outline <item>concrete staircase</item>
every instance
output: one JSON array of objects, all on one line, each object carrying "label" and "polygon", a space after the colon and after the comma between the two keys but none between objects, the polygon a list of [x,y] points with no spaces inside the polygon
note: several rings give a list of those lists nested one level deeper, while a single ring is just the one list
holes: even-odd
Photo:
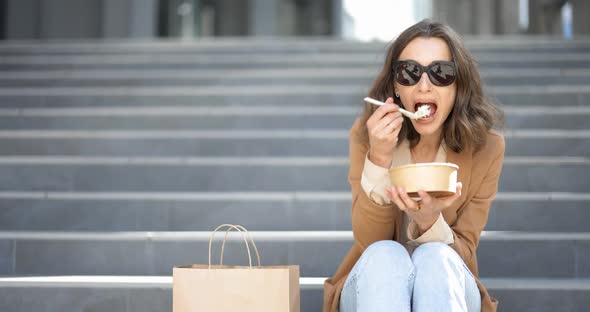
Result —
[{"label": "concrete staircase", "polygon": [[[59,42],[39,43],[16,42],[0,44],[0,275],[0,311],[171,311],[171,268],[175,265],[207,262],[207,246],[211,229],[222,223],[239,223],[250,229],[261,250],[263,265],[294,264],[301,265],[302,311],[321,311],[322,280],[332,274],[352,243],[349,189],[347,183],[348,129],[362,110],[362,100],[383,61],[386,44],[346,42],[322,39],[273,40],[251,39],[227,39],[189,43],[167,42]],[[467,38],[467,43],[479,60],[488,93],[501,103],[507,115],[506,157],[498,194],[478,251],[481,275],[492,294],[501,301],[501,311],[584,311],[590,304],[590,45],[590,40],[563,41],[540,38]],[[224,261],[231,264],[247,264],[244,248],[233,234]]]}]

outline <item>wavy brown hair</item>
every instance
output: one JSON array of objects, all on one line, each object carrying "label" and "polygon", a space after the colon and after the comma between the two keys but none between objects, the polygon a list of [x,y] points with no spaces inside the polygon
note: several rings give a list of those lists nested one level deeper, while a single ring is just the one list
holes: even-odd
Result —
[{"label": "wavy brown hair", "polygon": [[[460,36],[456,32],[446,25],[428,20],[423,20],[404,31],[389,45],[385,62],[370,91],[369,96],[378,100],[384,101],[389,97],[393,97],[395,102],[400,104],[400,99],[394,96],[394,79],[393,64],[399,57],[404,48],[414,39],[418,37],[429,38],[433,37],[442,39],[447,43],[456,67],[457,74],[456,78],[457,90],[453,108],[443,125],[442,135],[448,148],[458,153],[471,148],[475,152],[485,145],[488,132],[493,128],[502,129],[504,122],[504,113],[484,96],[481,80],[476,61],[472,55],[465,47]],[[413,126],[412,122],[405,118],[399,136],[399,145],[405,138],[409,141],[411,147],[415,147],[420,140],[420,135]],[[366,123],[377,107],[366,102],[364,112],[361,118],[361,139],[367,146],[369,141]]]}]

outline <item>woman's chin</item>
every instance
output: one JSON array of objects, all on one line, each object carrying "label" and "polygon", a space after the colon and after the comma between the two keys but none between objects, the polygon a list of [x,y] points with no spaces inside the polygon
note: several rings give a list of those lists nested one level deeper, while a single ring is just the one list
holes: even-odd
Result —
[{"label": "woman's chin", "polygon": [[425,122],[421,121],[423,120],[418,120],[413,122],[413,125],[416,131],[422,136],[426,136],[431,135],[439,131],[442,125],[439,126],[434,118],[433,119]]}]

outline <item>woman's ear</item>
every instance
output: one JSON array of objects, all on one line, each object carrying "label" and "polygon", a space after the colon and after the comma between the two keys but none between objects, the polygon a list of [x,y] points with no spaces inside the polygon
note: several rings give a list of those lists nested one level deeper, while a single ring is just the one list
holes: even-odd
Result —
[{"label": "woman's ear", "polygon": [[394,98],[394,103],[400,106],[403,106],[403,104],[401,104],[401,100],[399,94],[399,93],[394,87],[394,95],[393,100]]}]

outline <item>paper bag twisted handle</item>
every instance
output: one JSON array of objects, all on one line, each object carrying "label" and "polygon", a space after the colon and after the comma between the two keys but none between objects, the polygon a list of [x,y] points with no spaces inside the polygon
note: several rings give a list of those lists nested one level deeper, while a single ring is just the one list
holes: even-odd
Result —
[{"label": "paper bag twisted handle", "polygon": [[[254,248],[257,257],[258,267],[262,266],[261,265],[261,262],[259,253],[256,245],[248,230],[246,230],[243,226],[239,225],[232,225],[237,228],[239,228],[237,230],[246,234]],[[233,227],[229,227],[226,231],[222,245],[220,260],[220,265],[224,264],[223,263],[224,250],[227,237],[232,228]],[[251,268],[251,264],[250,262],[250,266]],[[246,245],[248,246],[247,242]],[[250,253],[249,256],[250,258]]]},{"label": "paper bag twisted handle", "polygon": [[227,224],[223,224],[219,226],[212,232],[209,243],[209,269],[211,269],[212,249],[212,244],[214,237],[215,233],[221,229],[221,228],[228,227],[226,231],[222,245],[221,255],[220,260],[220,265],[224,264],[223,263],[223,257],[226,239],[227,239],[227,236],[231,230],[236,230],[241,233],[247,249],[249,261],[249,267],[252,268],[252,264],[251,253],[249,245],[246,236],[247,235],[255,250],[257,256],[258,264],[260,268],[260,256],[257,248],[250,234],[244,227],[240,225]]}]

